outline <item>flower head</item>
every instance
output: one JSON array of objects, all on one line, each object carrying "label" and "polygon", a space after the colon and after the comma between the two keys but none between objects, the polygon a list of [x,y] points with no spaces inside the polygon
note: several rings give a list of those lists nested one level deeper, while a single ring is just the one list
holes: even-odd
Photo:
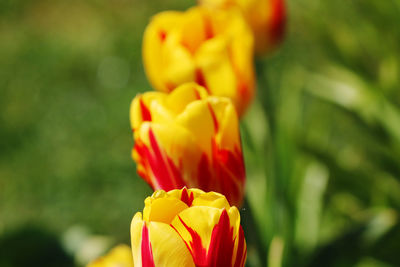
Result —
[{"label": "flower head", "polygon": [[155,190],[159,189],[168,190],[182,188],[183,186],[199,188],[206,191],[215,191],[224,194],[232,205],[240,205],[243,197],[245,178],[245,172],[240,139],[238,120],[235,109],[229,99],[215,96],[209,96],[204,88],[193,83],[189,83],[181,86],[169,94],[158,92],[150,92],[136,96],[131,105],[131,123],[134,134],[135,143],[132,154],[133,158],[136,162],[138,172]]},{"label": "flower head", "polygon": [[145,207],[142,213],[138,212],[133,218],[131,225],[132,250],[135,266],[179,267],[183,266],[188,267],[202,266],[207,267],[235,267],[243,267],[246,259],[246,246],[243,231],[240,225],[240,216],[236,207],[231,207],[223,195],[212,192],[206,193],[197,189],[183,189],[166,192],[161,190],[156,192],[145,200]]},{"label": "flower head", "polygon": [[145,32],[143,42],[143,57],[146,73],[153,86],[159,91],[170,92],[180,85],[189,82],[196,82],[204,87],[212,95],[229,97],[237,109],[239,115],[243,114],[253,97],[255,86],[253,64],[253,37],[251,31],[239,11],[225,11],[213,10],[200,7],[194,7],[185,12],[168,11],[160,13],[153,17]]}]

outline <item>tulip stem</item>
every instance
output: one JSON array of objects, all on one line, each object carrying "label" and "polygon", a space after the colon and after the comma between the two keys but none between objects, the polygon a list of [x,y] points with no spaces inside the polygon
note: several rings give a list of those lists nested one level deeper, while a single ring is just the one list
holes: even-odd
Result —
[{"label": "tulip stem", "polygon": [[268,120],[269,138],[267,143],[266,158],[270,161],[265,163],[266,173],[266,213],[268,213],[266,225],[268,225],[266,241],[270,244],[274,237],[282,237],[284,244],[283,258],[282,266],[286,266],[290,265],[286,256],[290,256],[291,246],[293,235],[294,213],[293,204],[290,199],[289,190],[289,186],[291,175],[291,170],[293,165],[290,156],[290,143],[284,128],[282,124],[279,120],[279,109],[280,101],[279,88],[269,86],[265,62],[260,60],[256,65],[259,88],[260,101]]},{"label": "tulip stem", "polygon": [[[248,247],[248,256],[249,260],[248,261],[247,266],[267,266],[267,256],[266,258],[267,250],[262,239],[262,235],[259,230],[260,230],[256,222],[254,213],[248,200],[245,196],[243,205],[241,211],[240,209],[242,226],[244,230]],[[256,253],[258,255],[253,255]]]}]

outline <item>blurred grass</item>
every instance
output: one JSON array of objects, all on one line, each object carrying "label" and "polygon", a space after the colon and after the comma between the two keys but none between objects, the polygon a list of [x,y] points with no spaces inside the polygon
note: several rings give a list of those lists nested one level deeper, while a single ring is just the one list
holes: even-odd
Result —
[{"label": "blurred grass", "polygon": [[[130,157],[130,151],[133,144],[129,122],[129,103],[136,93],[150,90],[141,65],[141,39],[144,28],[151,15],[156,11],[141,1],[2,1],[0,5],[0,62],[0,86],[1,90],[0,105],[0,208],[1,212],[0,229],[4,230],[26,222],[33,222],[44,225],[60,233],[73,224],[87,225],[95,232],[116,236],[120,240],[129,241],[127,232],[132,214],[142,208],[144,198],[152,191],[135,175],[135,166]],[[159,11],[175,3],[159,1]]]},{"label": "blurred grass", "polygon": [[[400,175],[400,2],[395,0],[378,1],[370,0],[336,1],[299,0],[288,1],[289,11],[288,37],[282,48],[272,56],[258,60],[259,95],[243,122],[242,131],[248,174],[248,194],[268,251],[278,251],[284,239],[284,265],[292,266],[400,266],[400,261],[396,253],[400,250],[399,233]],[[195,2],[179,0],[158,1],[118,0],[62,1],[2,0],[0,7],[0,236],[26,223],[33,223],[60,235],[73,225],[84,225],[94,233],[112,236],[117,241],[129,242],[129,225],[132,215],[143,206],[144,197],[152,191],[135,173],[135,166],[129,155],[133,144],[128,116],[129,103],[136,93],[151,90],[143,71],[141,60],[141,40],[144,27],[153,13],[169,9],[184,9]]]}]

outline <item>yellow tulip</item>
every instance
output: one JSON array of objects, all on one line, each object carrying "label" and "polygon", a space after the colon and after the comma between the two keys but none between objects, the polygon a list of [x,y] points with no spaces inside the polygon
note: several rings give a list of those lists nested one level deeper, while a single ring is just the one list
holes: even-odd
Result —
[{"label": "yellow tulip", "polygon": [[132,256],[132,252],[130,247],[126,245],[119,245],[114,248],[106,255],[94,261],[87,265],[87,267],[134,267]]},{"label": "yellow tulip", "polygon": [[253,61],[253,37],[251,31],[239,11],[219,11],[198,7],[194,7],[185,12],[165,11],[154,16],[144,33],[143,46],[143,60],[147,76],[154,87],[159,91],[170,92],[180,85],[187,82],[195,82],[205,87],[208,92],[213,95],[229,97],[237,109],[239,115],[243,114],[253,97],[255,88]]},{"label": "yellow tulip", "polygon": [[255,49],[258,54],[269,52],[275,48],[282,40],[285,32],[286,14],[285,4],[284,0],[199,0],[199,2],[202,6],[220,9],[233,9],[238,8],[242,13],[249,24],[253,32],[255,40]]},{"label": "yellow tulip", "polygon": [[166,192],[162,190],[154,192],[152,196],[146,199],[143,214],[139,212],[134,215],[131,225],[132,252],[135,266],[152,267],[193,267],[197,266],[208,267],[243,267],[246,259],[246,244],[243,231],[240,225],[240,215],[236,207],[231,207],[223,195],[212,192],[206,193],[198,189],[185,189]]},{"label": "yellow tulip", "polygon": [[154,190],[161,189],[165,190],[178,189],[184,186],[198,188],[207,191],[215,191],[224,194],[232,205],[240,205],[243,197],[245,178],[245,171],[240,138],[238,119],[234,106],[228,98],[209,96],[204,88],[194,83],[189,83],[180,86],[170,94],[159,92],[149,92],[136,96],[132,102],[130,114],[135,143],[132,153],[133,158],[136,162],[138,173],[151,185]]}]

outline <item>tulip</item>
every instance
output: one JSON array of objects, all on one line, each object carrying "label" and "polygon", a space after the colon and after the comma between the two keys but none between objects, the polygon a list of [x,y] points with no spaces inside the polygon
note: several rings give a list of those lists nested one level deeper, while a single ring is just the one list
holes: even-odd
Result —
[{"label": "tulip", "polygon": [[180,86],[169,94],[158,92],[149,92],[136,96],[132,102],[130,114],[135,143],[132,153],[133,158],[136,162],[138,174],[144,178],[154,190],[160,189],[167,190],[178,189],[184,186],[198,188],[207,191],[215,191],[224,194],[233,205],[240,206],[243,196],[245,180],[245,171],[242,153],[237,115],[234,107],[228,98],[209,96],[204,88],[194,83],[189,83]]},{"label": "tulip", "polygon": [[233,9],[238,8],[242,13],[249,24],[253,32],[255,40],[255,49],[257,54],[261,54],[273,51],[283,39],[285,30],[286,18],[286,12],[284,0],[199,0],[200,5],[214,9]]},{"label": "tulip", "polygon": [[139,212],[134,215],[131,225],[132,252],[135,266],[152,267],[193,267],[197,266],[208,267],[243,267],[246,259],[246,244],[242,228],[240,224],[240,215],[236,207],[231,207],[223,195],[213,192],[206,193],[198,189],[184,189],[166,192],[162,190],[154,192],[152,196],[146,199],[143,214]]},{"label": "tulip", "polygon": [[119,245],[114,248],[106,255],[94,261],[87,265],[87,267],[134,267],[132,256],[132,252],[130,247],[126,245]]},{"label": "tulip", "polygon": [[153,87],[160,91],[169,92],[185,82],[195,82],[205,87],[208,92],[213,95],[227,97],[231,99],[237,109],[239,116],[243,114],[253,97],[255,88],[255,83],[253,61],[253,37],[250,29],[240,12],[234,11],[222,11],[212,10],[200,7],[194,7],[185,12],[165,11],[154,16],[144,33],[143,46],[143,60],[146,73]]}]

